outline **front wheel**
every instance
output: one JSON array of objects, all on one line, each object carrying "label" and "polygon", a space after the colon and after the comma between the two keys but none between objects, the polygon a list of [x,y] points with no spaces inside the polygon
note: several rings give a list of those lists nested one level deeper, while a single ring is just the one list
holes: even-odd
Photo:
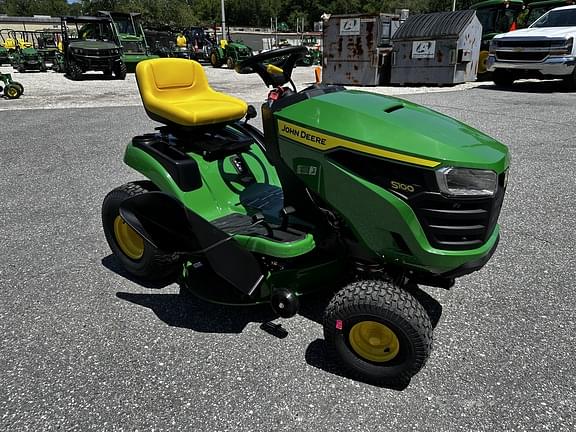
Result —
[{"label": "front wheel", "polygon": [[127,72],[127,68],[124,62],[119,62],[115,65],[114,70],[114,74],[117,80],[118,79],[123,80],[126,78]]},{"label": "front wheel", "polygon": [[105,197],[102,207],[102,217],[103,227],[106,239],[113,253],[128,272],[140,279],[151,282],[168,280],[174,278],[178,269],[178,254],[166,254],[148,243],[122,219],[119,213],[119,209],[123,201],[129,198],[158,189],[150,182],[145,181],[128,183],[113,190]]},{"label": "front wheel", "polygon": [[210,62],[211,64],[214,68],[218,68],[222,66],[222,62],[221,61],[216,53],[217,52],[212,52],[210,56]]},{"label": "front wheel", "polygon": [[13,83],[7,85],[4,89],[4,95],[9,99],[16,99],[20,97],[22,93],[23,89],[21,85],[16,85]]},{"label": "front wheel", "polygon": [[493,80],[496,86],[503,87],[510,87],[514,83],[515,79],[514,75],[510,71],[503,69],[496,69],[493,73]]},{"label": "front wheel", "polygon": [[576,67],[573,72],[571,74],[564,77],[563,80],[566,90],[571,91],[576,91]]},{"label": "front wheel", "polygon": [[391,282],[380,280],[366,280],[351,283],[336,294],[327,307],[324,318],[324,334],[330,356],[338,359],[343,367],[354,377],[372,384],[398,386],[405,385],[425,364],[430,354],[432,346],[432,326],[428,315],[420,303],[408,292]]}]

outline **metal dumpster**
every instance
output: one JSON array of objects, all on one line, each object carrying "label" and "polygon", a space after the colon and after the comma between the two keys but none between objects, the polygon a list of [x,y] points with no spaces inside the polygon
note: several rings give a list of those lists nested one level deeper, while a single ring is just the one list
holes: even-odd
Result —
[{"label": "metal dumpster", "polygon": [[409,17],[393,36],[392,41],[393,46],[391,76],[391,82],[398,84],[414,83],[429,84],[454,84],[476,80],[482,32],[482,28],[474,10],[455,11],[417,15]]},{"label": "metal dumpster", "polygon": [[332,15],[323,25],[323,61],[322,82],[329,84],[356,85],[378,85],[388,80],[391,48],[391,38],[395,31],[399,28],[401,21],[400,15],[374,14],[358,14],[354,15]]}]

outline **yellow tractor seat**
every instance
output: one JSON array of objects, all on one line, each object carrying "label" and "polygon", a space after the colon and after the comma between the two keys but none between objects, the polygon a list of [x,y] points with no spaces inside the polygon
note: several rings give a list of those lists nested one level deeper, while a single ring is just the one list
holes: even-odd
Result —
[{"label": "yellow tractor seat", "polygon": [[213,90],[209,85],[202,66],[197,61],[177,58],[161,58],[138,62],[136,69],[136,76],[141,97],[145,108],[149,116],[154,120],[167,125],[174,125],[182,127],[194,127],[233,122],[240,119],[246,114],[247,104],[243,101],[234,97]]}]

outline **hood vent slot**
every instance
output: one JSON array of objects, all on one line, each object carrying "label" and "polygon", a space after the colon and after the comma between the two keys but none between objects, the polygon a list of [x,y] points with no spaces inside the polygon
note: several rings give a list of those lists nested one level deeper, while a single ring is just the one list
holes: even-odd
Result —
[{"label": "hood vent slot", "polygon": [[389,107],[384,110],[387,113],[391,113],[400,109],[404,108],[404,105],[400,104],[396,105],[394,105]]}]

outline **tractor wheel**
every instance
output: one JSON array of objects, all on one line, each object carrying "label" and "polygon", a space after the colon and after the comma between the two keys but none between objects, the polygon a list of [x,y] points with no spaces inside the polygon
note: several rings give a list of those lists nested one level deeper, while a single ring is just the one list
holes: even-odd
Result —
[{"label": "tractor wheel", "polygon": [[479,57],[478,67],[477,74],[479,76],[484,74],[487,73],[487,64],[489,55],[489,51],[484,50],[480,52]]},{"label": "tractor wheel", "polygon": [[44,63],[42,63],[39,68],[39,71],[42,72],[46,72],[47,70],[46,64]]},{"label": "tractor wheel", "polygon": [[164,253],[148,243],[128,225],[124,222],[119,213],[120,203],[129,198],[158,189],[151,182],[143,181],[125,184],[113,190],[105,197],[102,207],[102,218],[105,237],[113,253],[129,273],[142,280],[151,282],[169,280],[174,278],[178,269],[178,254],[168,254]]},{"label": "tractor wheel", "polygon": [[11,85],[19,87],[20,91],[20,94],[23,95],[24,93],[24,88],[22,84],[14,81],[11,84]]},{"label": "tractor wheel", "polygon": [[508,87],[512,86],[515,80],[514,76],[510,71],[503,69],[496,69],[493,73],[493,80],[496,86],[503,87]]},{"label": "tractor wheel", "polygon": [[354,377],[366,382],[382,385],[399,386],[405,385],[426,363],[432,348],[432,326],[428,315],[420,303],[409,293],[391,282],[380,280],[365,280],[352,283],[345,287],[336,294],[327,307],[324,318],[324,334],[330,357],[339,359],[343,367]]},{"label": "tractor wheel", "polygon": [[235,66],[235,62],[233,58],[232,57],[228,57],[226,60],[226,64],[228,69],[233,70]]},{"label": "tractor wheel", "polygon": [[82,78],[83,72],[81,68],[75,63],[70,63],[68,66],[66,74],[73,80],[76,81],[80,80]]},{"label": "tractor wheel", "polygon": [[124,62],[120,62],[115,65],[114,70],[114,74],[116,78],[116,79],[123,80],[126,78],[127,72],[127,68]]},{"label": "tractor wheel", "polygon": [[210,56],[210,61],[211,65],[215,68],[218,68],[222,66],[222,63],[215,52],[212,52]]},{"label": "tractor wheel", "polygon": [[17,71],[20,73],[24,73],[26,72],[26,68],[23,66],[18,66]]},{"label": "tractor wheel", "polygon": [[105,69],[103,72],[104,76],[107,77],[112,77],[113,73],[112,69]]},{"label": "tractor wheel", "polygon": [[22,93],[21,89],[22,88],[12,83],[7,85],[4,89],[4,95],[9,99],[16,99],[20,97]]}]

